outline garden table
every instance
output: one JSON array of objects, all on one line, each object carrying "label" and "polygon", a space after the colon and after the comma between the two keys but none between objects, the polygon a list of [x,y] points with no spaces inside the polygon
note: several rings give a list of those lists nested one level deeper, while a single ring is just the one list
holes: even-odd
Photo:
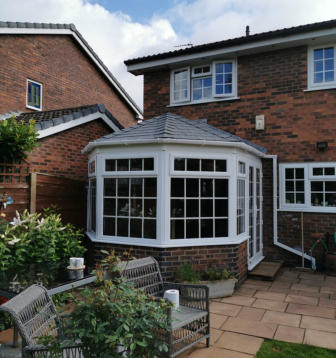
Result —
[{"label": "garden table", "polygon": [[[32,265],[21,270],[0,272],[0,295],[6,299],[10,299],[21,292],[25,289],[33,284],[40,284],[47,288],[49,295],[52,295],[70,290],[74,288],[89,284],[95,281],[96,277],[92,272],[92,268],[86,267],[83,273],[75,271],[70,272],[66,267],[55,264],[42,265]],[[14,327],[13,345],[15,348],[18,344],[18,335],[16,327]]]}]

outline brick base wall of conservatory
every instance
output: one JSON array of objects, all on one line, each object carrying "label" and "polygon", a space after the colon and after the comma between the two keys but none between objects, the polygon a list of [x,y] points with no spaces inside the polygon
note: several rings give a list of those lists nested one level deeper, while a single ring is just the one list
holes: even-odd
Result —
[{"label": "brick base wall of conservatory", "polygon": [[247,277],[247,242],[245,242],[235,245],[205,246],[170,248],[162,248],[124,245],[117,244],[92,242],[90,246],[91,258],[94,264],[97,264],[104,256],[100,250],[114,250],[118,256],[122,256],[125,252],[129,253],[132,257],[140,258],[150,256],[152,256],[158,260],[164,280],[175,280],[178,267],[185,262],[190,262],[196,270],[204,270],[211,267],[225,266],[236,275],[239,284]]}]

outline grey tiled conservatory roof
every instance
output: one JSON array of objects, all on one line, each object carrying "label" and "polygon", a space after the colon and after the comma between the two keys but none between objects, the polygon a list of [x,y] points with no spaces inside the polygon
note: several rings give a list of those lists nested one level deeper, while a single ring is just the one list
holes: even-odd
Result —
[{"label": "grey tiled conservatory roof", "polygon": [[263,153],[267,152],[265,148],[248,141],[223,130],[207,124],[206,119],[194,120],[190,120],[172,113],[166,113],[142,122],[134,126],[126,128],[120,131],[109,134],[91,143],[92,146],[107,143],[131,142],[154,141],[162,139],[203,141],[215,142],[213,141],[223,142],[244,143]]}]

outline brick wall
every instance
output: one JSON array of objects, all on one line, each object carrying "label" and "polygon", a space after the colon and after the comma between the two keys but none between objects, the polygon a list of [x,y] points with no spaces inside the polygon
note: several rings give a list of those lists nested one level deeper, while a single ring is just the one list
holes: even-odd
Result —
[{"label": "brick wall", "polygon": [[28,159],[31,164],[32,171],[50,174],[56,176],[66,177],[71,179],[78,180],[87,181],[88,166],[88,159],[87,154],[82,154],[81,151],[89,142],[101,137],[111,132],[111,129],[101,120],[95,120],[62,132],[43,138],[39,142],[40,146],[35,149]]},{"label": "brick wall", "polygon": [[26,78],[43,83],[43,110],[74,107],[99,103],[103,103],[110,112],[126,127],[135,124],[135,116],[119,95],[107,81],[98,68],[94,65],[70,36],[64,35],[0,35],[0,113],[20,110],[26,112],[31,111],[26,106]]},{"label": "brick wall", "polygon": [[158,260],[163,275],[166,280],[174,280],[177,268],[183,263],[190,261],[197,270],[203,270],[209,267],[224,265],[230,270],[235,273],[240,282],[246,278],[247,272],[247,247],[246,242],[239,245],[217,246],[208,246],[172,248],[155,248],[135,246],[129,246],[113,244],[95,243],[91,243],[91,249],[92,255],[91,260],[95,263],[99,262],[104,257],[100,250],[107,250],[114,249],[118,256],[122,256],[124,252],[129,252],[134,257],[138,258],[152,256]]}]

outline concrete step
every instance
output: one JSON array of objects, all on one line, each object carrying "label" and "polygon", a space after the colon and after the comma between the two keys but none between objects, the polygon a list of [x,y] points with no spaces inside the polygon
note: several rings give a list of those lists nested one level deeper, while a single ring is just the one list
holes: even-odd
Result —
[{"label": "concrete step", "polygon": [[249,272],[248,276],[251,278],[263,280],[273,281],[281,268],[283,264],[283,261],[263,261],[257,265],[253,270]]}]

